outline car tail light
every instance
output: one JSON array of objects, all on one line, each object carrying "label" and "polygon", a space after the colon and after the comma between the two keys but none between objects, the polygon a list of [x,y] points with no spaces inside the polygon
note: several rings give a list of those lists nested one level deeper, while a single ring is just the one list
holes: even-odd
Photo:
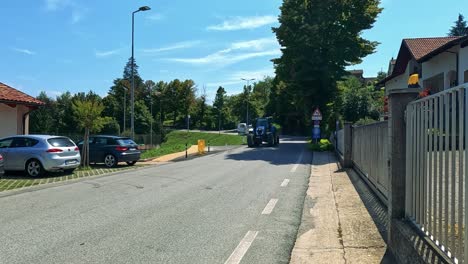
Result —
[{"label": "car tail light", "polygon": [[127,147],[117,146],[116,149],[118,151],[123,151],[121,152],[126,151],[129,149]]},{"label": "car tail light", "polygon": [[3,159],[3,157],[0,153],[0,161],[4,160]]},{"label": "car tail light", "polygon": [[64,150],[54,148],[52,149],[47,150],[47,152],[52,153],[64,152],[62,151]]},{"label": "car tail light", "polygon": [[79,148],[77,147],[75,147],[74,151],[79,151]]}]

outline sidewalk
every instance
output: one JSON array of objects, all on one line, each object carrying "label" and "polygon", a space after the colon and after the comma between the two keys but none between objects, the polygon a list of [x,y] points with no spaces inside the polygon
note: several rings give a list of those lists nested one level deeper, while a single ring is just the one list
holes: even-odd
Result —
[{"label": "sidewalk", "polygon": [[295,264],[304,263],[394,263],[394,260],[386,248],[386,210],[370,192],[360,178],[351,170],[347,172],[339,169],[335,156],[328,152],[315,152],[312,165],[309,186],[305,200],[302,219],[295,246],[292,252],[291,263]]}]

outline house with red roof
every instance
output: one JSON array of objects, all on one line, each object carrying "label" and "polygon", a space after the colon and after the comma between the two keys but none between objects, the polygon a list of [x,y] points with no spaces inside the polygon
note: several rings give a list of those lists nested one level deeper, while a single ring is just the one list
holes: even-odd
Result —
[{"label": "house with red roof", "polygon": [[[411,87],[420,87],[425,89],[429,89],[432,94],[464,83],[468,83],[468,37],[436,37],[432,38],[425,38],[403,39],[398,55],[392,66],[392,70],[386,78],[379,83],[385,85],[386,91]],[[415,79],[417,83],[415,85],[411,85]],[[413,77],[411,81],[409,77]]]},{"label": "house with red roof", "polygon": [[19,134],[29,134],[29,113],[35,110],[39,107],[45,105],[45,103],[14,88],[0,82],[0,138],[7,136]]}]

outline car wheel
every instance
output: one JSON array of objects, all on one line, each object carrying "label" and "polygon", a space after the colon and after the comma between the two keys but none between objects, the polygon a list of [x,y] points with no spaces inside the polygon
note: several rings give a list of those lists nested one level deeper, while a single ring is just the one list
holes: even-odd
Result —
[{"label": "car wheel", "polygon": [[131,166],[135,165],[137,161],[131,161],[129,162],[125,162],[130,166]]},{"label": "car wheel", "polygon": [[44,171],[44,170],[41,163],[37,160],[34,159],[30,160],[26,163],[26,172],[28,176],[33,177],[39,177],[43,175]]},{"label": "car wheel", "polygon": [[116,166],[117,164],[117,160],[115,156],[111,154],[109,154],[105,156],[104,163],[106,167],[111,168]]}]

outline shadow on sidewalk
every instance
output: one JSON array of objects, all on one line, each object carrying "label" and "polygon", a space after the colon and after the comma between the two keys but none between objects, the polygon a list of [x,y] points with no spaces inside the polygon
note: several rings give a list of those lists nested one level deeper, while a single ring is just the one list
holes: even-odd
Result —
[{"label": "shadow on sidewalk", "polygon": [[[359,196],[374,222],[383,240],[388,244],[388,231],[388,215],[387,208],[377,197],[370,189],[367,185],[353,169],[342,169],[340,165],[340,171],[346,171],[347,174]],[[395,258],[388,248],[387,249],[384,256],[381,262],[385,264],[396,263],[396,259]]]}]

